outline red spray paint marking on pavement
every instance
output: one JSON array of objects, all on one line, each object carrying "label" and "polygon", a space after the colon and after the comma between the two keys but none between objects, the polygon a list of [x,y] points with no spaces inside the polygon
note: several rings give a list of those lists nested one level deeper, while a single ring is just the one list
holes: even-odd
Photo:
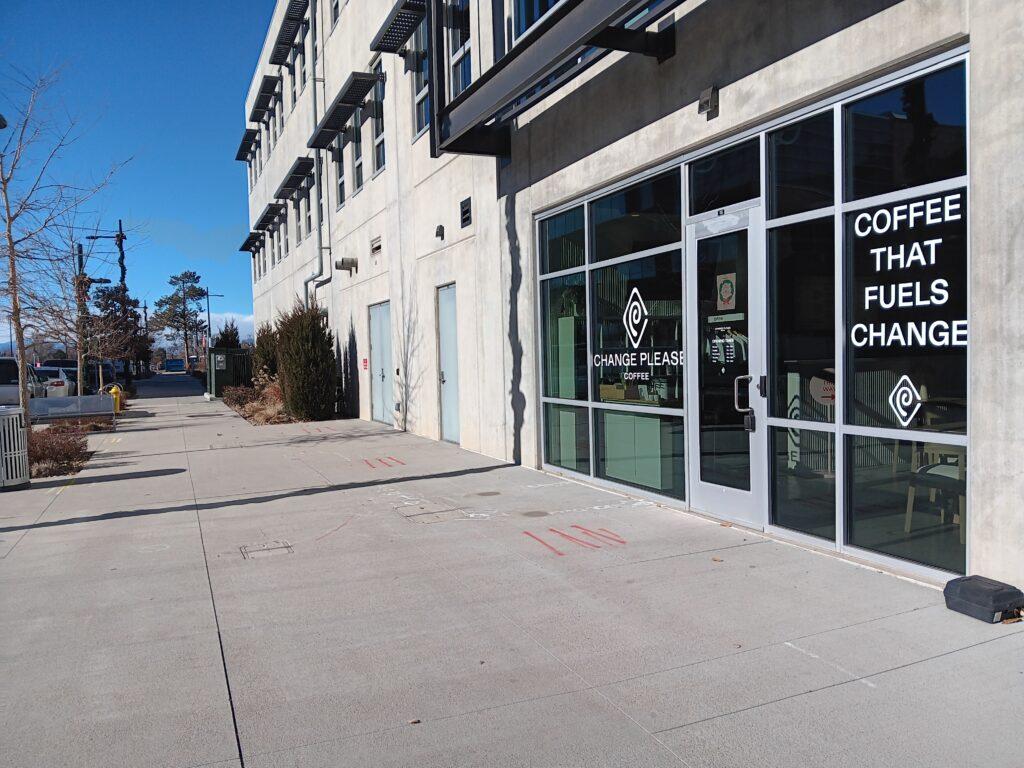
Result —
[{"label": "red spray paint marking on pavement", "polygon": [[386,458],[390,459],[389,460],[397,462],[399,464],[404,466],[406,463],[394,457],[390,456]]},{"label": "red spray paint marking on pavement", "polygon": [[376,468],[369,460],[365,459],[363,461],[372,469]]},{"label": "red spray paint marking on pavement", "polygon": [[388,463],[385,459],[381,458],[377,458],[377,461],[381,464],[386,467],[391,467],[392,465]]},{"label": "red spray paint marking on pavement", "polygon": [[592,537],[602,541],[607,541],[619,544],[627,544],[626,540],[615,534],[606,528],[602,528],[595,531],[579,525],[570,526]]},{"label": "red spray paint marking on pavement", "polygon": [[594,544],[575,537],[569,534],[554,528],[549,528],[549,531],[585,547],[596,549],[601,548],[600,545]]},{"label": "red spray paint marking on pavement", "polygon": [[565,553],[561,552],[551,545],[539,537],[527,531],[523,531],[524,534],[538,542],[558,556],[564,556]]}]

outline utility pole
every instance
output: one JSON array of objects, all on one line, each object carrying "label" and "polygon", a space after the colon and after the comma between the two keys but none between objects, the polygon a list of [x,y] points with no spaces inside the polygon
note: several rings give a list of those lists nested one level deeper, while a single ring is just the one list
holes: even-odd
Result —
[{"label": "utility pole", "polygon": [[148,335],[149,332],[148,327],[148,305],[144,300],[143,310],[144,308],[144,332]]},{"label": "utility pole", "polygon": [[188,319],[187,294],[185,288],[185,282],[183,279],[181,284],[182,300],[183,339],[184,344],[185,362],[186,370],[188,367],[189,355],[188,332],[189,334]]},{"label": "utility pole", "polygon": [[87,309],[87,279],[85,275],[83,249],[82,243],[77,243],[77,272],[75,278],[75,290],[77,306],[76,329],[77,377],[77,396],[82,397],[86,382],[84,375],[84,320]]}]

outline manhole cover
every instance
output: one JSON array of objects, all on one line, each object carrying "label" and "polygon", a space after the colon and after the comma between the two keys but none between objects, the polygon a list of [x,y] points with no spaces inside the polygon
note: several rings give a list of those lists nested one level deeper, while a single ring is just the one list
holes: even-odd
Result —
[{"label": "manhole cover", "polygon": [[276,540],[257,544],[243,545],[239,548],[244,559],[251,559],[281,554],[291,554],[293,551],[292,545],[288,542],[284,540]]}]

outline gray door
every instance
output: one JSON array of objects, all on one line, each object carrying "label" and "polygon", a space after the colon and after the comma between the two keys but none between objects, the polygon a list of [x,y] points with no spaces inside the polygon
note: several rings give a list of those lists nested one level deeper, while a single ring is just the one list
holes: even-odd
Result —
[{"label": "gray door", "polygon": [[691,308],[688,349],[692,350],[689,369],[690,495],[692,508],[760,529],[766,524],[767,488],[765,402],[756,389],[763,371],[763,249],[761,210],[754,207],[687,226],[687,306]]},{"label": "gray door", "polygon": [[370,307],[370,356],[371,412],[372,419],[389,425],[394,424],[393,405],[394,390],[392,368],[390,311],[390,304],[386,302]]},{"label": "gray door", "polygon": [[460,439],[459,416],[459,390],[456,291],[456,286],[452,284],[438,288],[437,298],[440,406],[441,418],[441,439],[458,444]]}]

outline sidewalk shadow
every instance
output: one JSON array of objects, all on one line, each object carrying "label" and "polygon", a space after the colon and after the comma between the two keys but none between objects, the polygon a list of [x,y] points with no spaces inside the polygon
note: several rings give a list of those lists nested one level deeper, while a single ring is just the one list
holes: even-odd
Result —
[{"label": "sidewalk shadow", "polygon": [[[272,502],[288,498],[308,497],[327,493],[426,480],[444,479],[488,473],[497,470],[516,467],[512,464],[502,463],[494,465],[431,474],[347,483],[278,492],[261,496],[239,498],[222,501],[183,504],[163,508],[128,510],[16,526],[0,527],[0,534],[109,520],[165,514],[182,511],[201,511]],[[186,471],[180,470],[161,470],[156,473],[168,474]]]},{"label": "sidewalk shadow", "polygon": [[170,468],[166,469],[158,469],[117,474],[101,475],[89,477],[75,476],[70,479],[66,478],[48,481],[38,482],[32,481],[31,489],[45,489],[65,486],[72,482],[77,486],[99,483],[157,477],[179,474],[186,472],[185,468]]}]

